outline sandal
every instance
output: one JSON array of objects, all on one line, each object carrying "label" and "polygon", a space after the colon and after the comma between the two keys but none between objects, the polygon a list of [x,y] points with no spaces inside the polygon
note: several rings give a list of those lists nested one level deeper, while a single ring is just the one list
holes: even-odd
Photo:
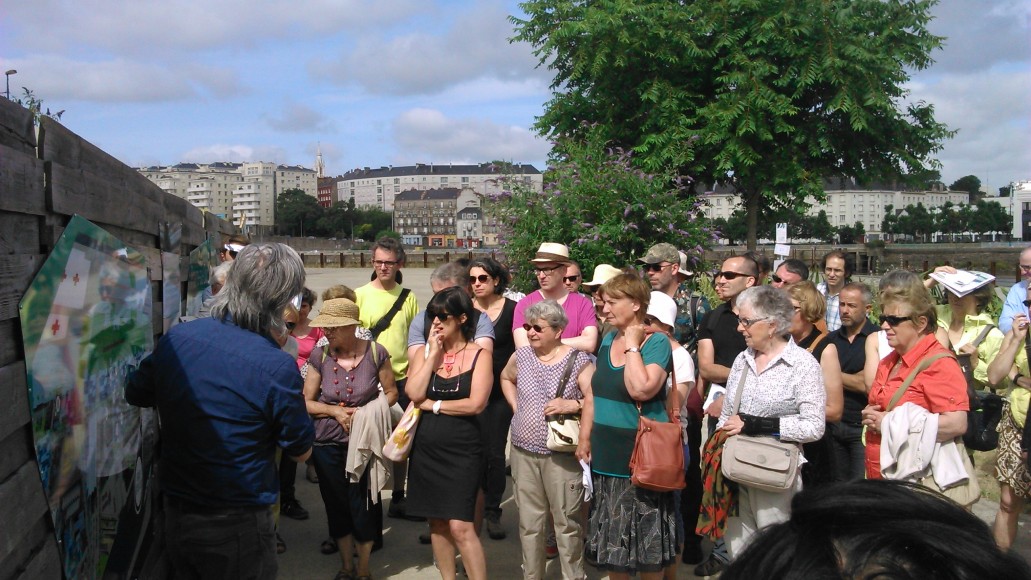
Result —
[{"label": "sandal", "polygon": [[339,547],[336,542],[331,539],[327,539],[322,542],[320,546],[320,552],[325,555],[330,555],[339,552]]},{"label": "sandal", "polygon": [[333,580],[355,580],[356,576],[355,577],[354,571],[342,570],[336,574]]},{"label": "sandal", "polygon": [[276,550],[277,554],[283,554],[288,549],[285,542],[278,532],[276,534]]}]

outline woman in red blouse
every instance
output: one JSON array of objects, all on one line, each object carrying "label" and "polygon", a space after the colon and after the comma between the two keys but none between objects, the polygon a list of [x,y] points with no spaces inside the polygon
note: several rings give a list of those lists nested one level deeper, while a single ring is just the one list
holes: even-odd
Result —
[{"label": "woman in red blouse", "polygon": [[[862,411],[863,423],[866,428],[866,475],[868,479],[882,479],[880,463],[881,422],[891,399],[910,373],[924,358],[948,351],[934,337],[937,324],[935,308],[927,291],[922,288],[909,287],[881,293],[880,298],[882,313],[880,317],[881,328],[885,331],[888,345],[895,350],[879,363],[873,384],[868,395],[869,405]],[[945,442],[962,435],[967,427],[966,412],[969,408],[965,377],[955,359],[950,356],[937,360],[917,375],[895,407],[910,402],[939,415],[936,441]]]}]

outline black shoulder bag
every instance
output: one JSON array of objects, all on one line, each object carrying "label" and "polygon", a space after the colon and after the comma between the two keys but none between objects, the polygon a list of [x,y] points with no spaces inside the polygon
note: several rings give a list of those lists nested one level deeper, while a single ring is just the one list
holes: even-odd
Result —
[{"label": "black shoulder bag", "polygon": [[385,330],[390,326],[392,320],[402,307],[406,299],[410,293],[410,289],[403,288],[398,297],[392,306],[384,315],[373,327],[369,329],[372,335],[374,340]]},{"label": "black shoulder bag", "polygon": [[[973,366],[970,354],[957,354],[956,357],[966,378],[970,409],[967,414],[968,427],[966,432],[963,436],[964,445],[969,449],[980,451],[989,451],[998,448],[998,433],[996,429],[1002,417],[1003,398],[995,393],[984,392],[976,390],[973,377]],[[983,342],[987,335],[995,326],[987,325],[975,339],[970,343],[975,349]]]}]

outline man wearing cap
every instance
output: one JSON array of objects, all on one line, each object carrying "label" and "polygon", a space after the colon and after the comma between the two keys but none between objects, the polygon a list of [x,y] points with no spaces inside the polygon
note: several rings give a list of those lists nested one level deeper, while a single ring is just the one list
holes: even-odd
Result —
[{"label": "man wearing cap", "polygon": [[659,243],[650,248],[644,257],[637,261],[643,264],[643,269],[653,290],[663,293],[673,299],[677,306],[677,311],[674,338],[695,358],[697,350],[697,325],[710,308],[707,298],[692,291],[687,279],[694,274],[687,270],[687,256],[668,243]]},{"label": "man wearing cap", "polygon": [[545,242],[541,244],[534,258],[530,260],[541,289],[532,292],[518,302],[515,309],[513,323],[513,336],[517,349],[528,345],[527,331],[522,327],[525,323],[525,310],[531,305],[546,299],[552,299],[562,306],[570,322],[562,333],[562,342],[579,350],[590,353],[594,351],[598,338],[598,331],[594,307],[592,300],[578,293],[570,293],[563,283],[567,265],[570,261],[568,248],[562,244]]}]

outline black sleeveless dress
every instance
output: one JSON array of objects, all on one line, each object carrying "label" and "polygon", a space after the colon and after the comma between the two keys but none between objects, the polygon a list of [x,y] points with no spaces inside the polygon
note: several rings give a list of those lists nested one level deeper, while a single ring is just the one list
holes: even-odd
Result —
[{"label": "black sleeveless dress", "polygon": [[[483,471],[484,453],[477,416],[455,416],[422,412],[409,460],[408,481],[407,514],[437,519],[473,521],[477,493],[480,487]],[[434,374],[426,396],[432,400],[451,401],[470,397],[472,374],[481,350],[474,358],[472,368],[454,377],[444,378]]]},{"label": "black sleeveless dress", "polygon": [[[829,423],[823,436],[819,441],[803,444],[803,453],[807,461],[802,467],[801,473],[804,488],[810,488],[819,487],[836,482],[836,465],[835,456],[831,445]],[[812,332],[797,343],[798,346],[808,350],[820,335],[819,329],[814,328]],[[826,347],[830,342],[825,335],[811,352],[815,358],[819,362]]]}]

